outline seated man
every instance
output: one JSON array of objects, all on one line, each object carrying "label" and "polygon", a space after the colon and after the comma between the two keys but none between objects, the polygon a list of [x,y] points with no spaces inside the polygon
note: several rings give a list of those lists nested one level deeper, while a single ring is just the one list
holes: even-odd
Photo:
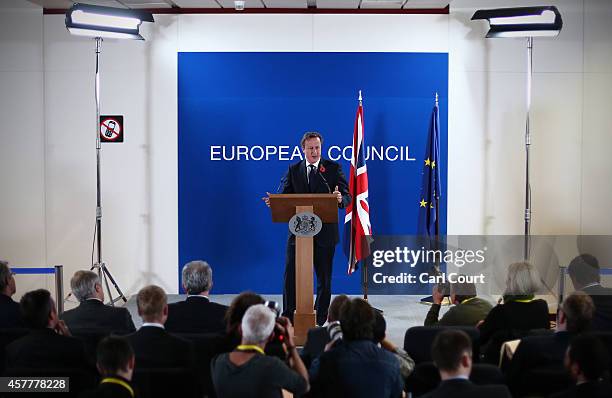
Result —
[{"label": "seated man", "polygon": [[279,359],[275,357],[265,355],[264,350],[274,331],[275,325],[275,315],[269,308],[262,304],[257,304],[248,308],[241,322],[242,336],[241,344],[232,352],[221,354],[212,360],[212,377],[217,396],[221,398],[242,397],[282,397],[281,388],[298,396],[308,391],[308,375],[305,367],[299,356],[293,340],[293,328],[288,318],[278,318],[284,325],[284,340],[291,359],[291,368]]},{"label": "seated man", "polygon": [[[325,327],[315,327],[308,330],[307,337],[301,356],[306,366],[310,367],[311,362],[323,352],[326,345],[330,340],[328,329]],[[339,320],[340,310],[342,304],[349,300],[348,296],[342,294],[334,297],[330,305],[327,319],[328,325]]]},{"label": "seated man", "polygon": [[569,295],[563,302],[558,312],[556,330],[553,335],[527,336],[521,340],[511,361],[507,372],[508,383],[512,390],[518,393],[534,386],[524,385],[524,375],[533,368],[557,368],[562,369],[564,356],[571,339],[577,335],[589,329],[594,311],[594,306],[590,297],[583,292],[578,291]]},{"label": "seated man", "polygon": [[166,329],[171,332],[196,333],[212,333],[223,332],[225,328],[225,323],[224,318],[228,307],[217,303],[211,302],[208,297],[210,291],[212,287],[212,270],[208,263],[201,261],[193,261],[188,263],[183,267],[182,274],[182,280],[183,288],[189,296],[185,301],[169,304],[168,318],[165,325]]},{"label": "seated man", "polygon": [[601,341],[593,336],[586,335],[577,337],[573,339],[566,353],[565,360],[565,366],[576,384],[568,390],[551,396],[551,398],[605,398],[612,397],[612,386],[609,381],[603,381],[606,377],[609,367],[609,358],[607,349]]},{"label": "seated man", "polygon": [[136,332],[126,337],[135,351],[136,365],[139,368],[194,368],[193,346],[190,342],[171,335],[165,330],[164,325],[168,315],[167,295],[159,286],[150,285],[143,288],[138,292],[137,301],[138,313],[143,321],[142,327]]},{"label": "seated man", "polygon": [[595,312],[592,324],[592,330],[607,331],[612,330],[612,289],[603,287],[600,282],[600,269],[598,261],[594,256],[587,254],[581,254],[572,260],[568,267],[568,273],[575,289],[580,290],[591,296],[595,307]]},{"label": "seated man", "polygon": [[131,333],[136,330],[131,316],[127,308],[107,306],[103,302],[105,298],[104,291],[97,273],[90,271],[77,271],[71,279],[70,283],[72,292],[80,303],[78,307],[64,312],[61,317],[72,331],[83,329],[93,331],[98,330],[102,332]]},{"label": "seated man", "polygon": [[25,325],[31,329],[29,334],[10,343],[6,348],[6,369],[17,368],[88,368],[85,351],[82,342],[72,337],[63,321],[59,320],[53,299],[48,291],[43,289],[39,289],[27,293],[23,296],[20,302]]},{"label": "seated man", "polygon": [[312,387],[314,396],[367,398],[374,397],[386,398],[391,397],[395,398],[401,396],[404,384],[400,372],[400,366],[396,357],[391,353],[381,348],[373,342],[374,336],[375,314],[371,306],[364,300],[356,298],[348,301],[342,305],[340,315],[340,322],[343,338],[332,346],[317,359],[313,363],[310,369]]},{"label": "seated man", "polygon": [[506,386],[498,385],[493,385],[481,386],[473,384],[469,379],[472,367],[472,349],[470,337],[465,332],[458,330],[448,329],[437,334],[432,344],[432,356],[434,363],[438,369],[442,380],[439,386],[433,391],[423,396],[423,398],[443,398],[447,397],[460,398],[488,398],[492,397],[499,398],[510,398],[511,396]]},{"label": "seated man", "polygon": [[475,284],[471,283],[453,283],[450,288],[450,300],[455,305],[447,311],[439,321],[438,319],[444,294],[436,284],[433,288],[432,293],[433,303],[428,313],[424,322],[424,326],[432,326],[436,325],[449,326],[476,326],[478,322],[484,319],[492,308],[492,305],[487,301],[478,297]]},{"label": "seated man", "polygon": [[130,383],[133,373],[135,362],[135,358],[134,353],[129,343],[125,338],[121,337],[110,336],[105,338],[98,344],[97,351],[97,368],[102,378],[98,387],[94,390],[81,395],[82,398],[134,398],[134,390]]},{"label": "seated man", "polygon": [[19,303],[15,302],[12,298],[16,291],[16,285],[14,275],[9,266],[8,262],[0,261],[0,329],[20,328],[24,327]]}]

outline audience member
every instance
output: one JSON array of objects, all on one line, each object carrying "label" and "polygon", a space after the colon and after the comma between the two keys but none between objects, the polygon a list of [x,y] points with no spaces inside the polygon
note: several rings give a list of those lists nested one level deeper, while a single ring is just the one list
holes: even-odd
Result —
[{"label": "audience member", "polygon": [[340,313],[340,322],[343,338],[332,346],[328,343],[327,350],[312,365],[310,370],[313,395],[329,397],[377,397],[384,398],[401,396],[404,384],[400,372],[400,366],[396,357],[373,342],[374,336],[375,314],[371,306],[364,300],[356,298],[348,301],[342,305]]},{"label": "audience member", "polygon": [[492,308],[491,304],[487,301],[478,297],[475,284],[471,283],[452,283],[450,291],[450,297],[451,303],[455,305],[447,311],[439,321],[438,319],[444,294],[436,284],[433,288],[432,293],[433,304],[428,313],[424,322],[424,326],[432,326],[436,325],[449,326],[474,326],[486,317]]},{"label": "audience member", "polygon": [[568,273],[575,289],[583,291],[592,297],[595,307],[595,313],[592,326],[593,330],[606,331],[612,330],[612,289],[603,287],[600,282],[600,269],[598,261],[594,256],[587,254],[581,254],[572,260],[568,267]]},{"label": "audience member", "polygon": [[165,330],[164,325],[168,315],[167,295],[159,286],[150,285],[143,288],[138,292],[137,299],[138,313],[143,321],[142,327],[136,332],[126,337],[135,351],[136,363],[138,368],[193,368],[194,360],[192,344],[185,340],[171,335]]},{"label": "audience member", "polygon": [[398,360],[401,374],[404,379],[410,375],[414,369],[415,363],[408,353],[402,348],[395,346],[391,341],[386,338],[386,320],[380,311],[375,311],[375,322],[373,330],[374,341],[376,344],[380,344],[381,348],[385,349],[395,355]]},{"label": "audience member", "polygon": [[243,292],[234,298],[227,311],[225,316],[226,326],[226,333],[228,337],[230,349],[228,350],[233,350],[241,341],[241,325],[243,317],[247,310],[252,306],[258,304],[264,304],[265,300],[258,294],[251,292]]},{"label": "audience member", "polygon": [[[306,366],[310,367],[313,359],[318,357],[324,350],[325,346],[330,340],[328,329],[325,327],[315,327],[308,330],[306,341],[303,348],[301,356]],[[329,308],[327,319],[327,323],[330,324],[339,320],[340,310],[341,306],[350,299],[347,295],[342,294],[335,297],[332,301]]]},{"label": "audience member", "polygon": [[122,337],[111,336],[105,338],[98,344],[97,351],[97,368],[102,378],[99,385],[95,390],[82,394],[80,398],[134,398],[135,394],[131,383],[135,362],[135,357],[132,348],[127,340]]},{"label": "audience member", "polygon": [[540,285],[538,272],[531,264],[524,262],[509,265],[503,302],[495,306],[478,326],[480,331],[480,341],[481,347],[486,345],[485,350],[485,359],[489,362],[497,364],[499,360],[500,345],[505,341],[523,337],[529,330],[538,329],[549,329],[550,325],[547,302],[541,299],[535,299],[534,296]]},{"label": "audience member", "polygon": [[136,330],[131,316],[127,308],[108,306],[104,304],[105,297],[102,285],[99,277],[97,273],[90,271],[77,271],[70,280],[71,289],[73,294],[80,303],[78,307],[64,312],[61,317],[72,331],[80,330],[99,331],[104,332],[131,333]]},{"label": "audience member", "polygon": [[464,331],[449,329],[443,331],[436,335],[432,345],[432,356],[434,363],[438,369],[442,380],[439,386],[433,391],[423,396],[425,398],[444,398],[448,397],[459,398],[488,398],[493,397],[498,398],[511,397],[511,396],[506,386],[499,385],[479,386],[472,383],[469,379],[472,367],[472,350],[471,341],[469,337]]},{"label": "audience member", "polygon": [[43,289],[39,289],[25,293],[20,302],[21,308],[25,325],[31,329],[29,334],[9,344],[6,348],[6,368],[88,368],[85,351],[82,342],[70,336],[70,332],[63,321],[59,320],[53,299],[48,291]]},{"label": "audience member", "polygon": [[606,348],[599,339],[593,336],[583,335],[573,339],[565,355],[565,367],[576,384],[570,389],[554,395],[550,398],[607,398],[612,397],[612,387],[608,381],[603,381],[609,378],[609,357]]},{"label": "audience member", "polygon": [[24,326],[19,303],[15,302],[12,298],[16,291],[16,283],[8,262],[0,261],[0,328],[4,329],[13,328],[21,328]]},{"label": "audience member", "polygon": [[522,338],[513,357],[508,369],[507,376],[508,383],[513,392],[524,392],[526,388],[534,387],[524,385],[523,381],[526,373],[534,369],[549,368],[557,368],[562,369],[564,356],[571,339],[589,329],[594,311],[594,306],[592,300],[587,294],[577,291],[568,296],[563,302],[558,312],[556,331],[551,335],[529,336]]},{"label": "audience member", "polygon": [[223,332],[225,328],[224,318],[228,307],[217,303],[211,302],[208,296],[213,285],[212,278],[212,270],[208,263],[204,261],[191,261],[184,266],[182,272],[182,280],[183,288],[188,296],[185,301],[169,304],[168,317],[165,326],[167,330],[171,332],[194,333],[212,333]]},{"label": "audience member", "polygon": [[291,357],[292,369],[276,357],[265,356],[264,350],[267,343],[273,334],[275,326],[275,313],[263,304],[257,304],[248,308],[242,319],[241,326],[242,336],[241,343],[233,352],[222,354],[215,358],[212,363],[212,372],[214,387],[219,398],[244,397],[282,397],[281,388],[299,396],[309,390],[307,371],[299,356],[293,340],[293,328],[288,318],[280,318],[284,322],[286,333],[284,337]]}]

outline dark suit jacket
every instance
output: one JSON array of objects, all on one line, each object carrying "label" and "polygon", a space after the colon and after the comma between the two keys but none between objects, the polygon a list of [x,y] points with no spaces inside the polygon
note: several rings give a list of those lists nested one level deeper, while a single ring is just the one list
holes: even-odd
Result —
[{"label": "dark suit jacket", "polygon": [[307,337],[306,341],[301,354],[301,357],[307,369],[309,368],[312,361],[324,352],[325,345],[330,341],[328,332],[326,327],[316,327],[308,330]]},{"label": "dark suit jacket", "polygon": [[96,299],[90,299],[82,302],[75,308],[64,312],[61,317],[66,323],[70,330],[84,329],[123,333],[130,333],[136,331],[133,321],[129,312],[126,308],[108,306]]},{"label": "dark suit jacket", "polygon": [[608,382],[601,382],[593,381],[574,386],[571,388],[565,391],[551,395],[550,398],[607,398],[612,397],[612,385]]},{"label": "dark suit jacket", "polygon": [[168,318],[165,324],[166,330],[170,332],[193,333],[220,333],[225,331],[225,314],[228,308],[227,306],[212,302],[207,297],[201,296],[197,297],[191,296],[184,301],[169,304]]},{"label": "dark suit jacket", "polygon": [[452,379],[441,382],[439,386],[433,391],[422,396],[422,398],[449,398],[447,397],[457,398],[511,398],[510,393],[506,386],[500,385],[483,385],[483,386],[474,384],[468,380],[462,379]]},{"label": "dark suit jacket", "polygon": [[[102,383],[94,390],[87,391],[83,393],[78,397],[82,398],[132,398],[130,391],[126,387],[119,384],[105,382],[107,383]],[[111,376],[114,378],[119,379],[128,384],[133,390],[133,387],[129,381],[118,376]]]},{"label": "dark suit jacket", "polygon": [[71,368],[90,369],[82,342],[72,337],[63,336],[56,333],[50,328],[32,330],[29,334],[9,344],[6,348],[6,357],[7,369],[16,368]]},{"label": "dark suit jacket", "polygon": [[[284,184],[282,194],[299,193],[332,193],[336,185],[343,196],[343,201],[339,204],[339,208],[343,208],[350,203],[351,198],[348,192],[348,185],[340,164],[333,161],[321,158],[317,175],[314,176],[314,187],[312,191],[309,189],[306,168],[306,161],[303,160],[290,166],[283,180]],[[339,240],[338,223],[328,223],[323,225],[321,232],[314,236],[314,243],[320,246],[335,246]],[[290,232],[289,240],[294,241],[295,237]],[[324,179],[328,182],[326,186]]]},{"label": "dark suit jacket", "polygon": [[20,328],[24,327],[20,306],[20,304],[16,302],[10,297],[0,293],[0,328],[5,329],[9,329]]},{"label": "dark suit jacket", "polygon": [[165,330],[161,328],[153,326],[143,326],[136,333],[126,336],[134,350],[137,368],[194,368],[194,352],[192,343],[172,335]]},{"label": "dark suit jacket", "polygon": [[518,346],[507,371],[507,380],[508,384],[512,390],[518,392],[523,391],[523,387],[530,387],[523,385],[526,373],[533,369],[543,369],[541,368],[563,370],[563,359],[568,346],[574,334],[567,332],[557,332],[551,335],[537,336],[528,336],[523,338]]},{"label": "dark suit jacket", "polygon": [[600,285],[596,285],[582,289],[585,293],[589,294],[593,301],[595,306],[595,312],[591,328],[597,331],[608,331],[612,330],[612,289],[603,287]]}]

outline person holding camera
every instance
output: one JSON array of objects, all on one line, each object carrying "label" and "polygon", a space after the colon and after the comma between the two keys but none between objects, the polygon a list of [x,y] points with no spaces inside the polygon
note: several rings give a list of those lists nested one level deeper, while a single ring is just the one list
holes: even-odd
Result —
[{"label": "person holding camera", "polygon": [[[282,317],[276,318],[274,311],[270,308],[263,304],[256,304],[248,308],[243,317],[240,328],[242,336],[241,343],[232,352],[219,355],[212,360],[212,378],[216,393],[219,398],[246,397],[282,397],[282,390],[286,390],[296,395],[305,394],[309,389],[309,380],[307,371],[298,353],[293,338],[294,331],[289,319]],[[267,344],[279,330],[283,333],[282,338],[289,356],[289,366],[279,359],[265,355],[265,348]],[[276,327],[278,323],[282,328]]]},{"label": "person holding camera", "polygon": [[341,307],[339,327],[335,322],[327,326],[330,332],[330,342],[326,347],[326,351],[314,362],[310,369],[313,396],[322,397],[337,397],[368,398],[372,397],[389,398],[396,398],[402,396],[404,384],[400,371],[400,364],[394,354],[378,346],[374,340],[374,330],[376,322],[375,310],[364,300],[357,298],[348,301]]}]

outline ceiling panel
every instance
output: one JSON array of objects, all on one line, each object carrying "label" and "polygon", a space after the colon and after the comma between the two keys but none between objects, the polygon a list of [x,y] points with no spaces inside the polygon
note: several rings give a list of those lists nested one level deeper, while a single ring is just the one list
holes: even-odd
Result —
[{"label": "ceiling panel", "polygon": [[403,9],[418,8],[429,8],[433,9],[444,8],[450,4],[450,0],[408,0],[404,5]]},{"label": "ceiling panel", "polygon": [[359,7],[360,0],[316,0],[317,8],[322,9],[355,9]]},{"label": "ceiling panel", "polygon": [[182,8],[221,8],[219,4],[214,0],[172,0],[174,4]]},{"label": "ceiling panel", "polygon": [[[40,5],[44,8],[49,9],[67,9],[71,7],[73,3],[78,1],[62,0],[28,0],[34,3]],[[85,3],[95,5],[114,7],[121,8],[126,8],[122,4],[117,1],[111,0],[87,0],[82,2]]]},{"label": "ceiling panel", "polygon": [[151,9],[158,8],[169,8],[172,6],[164,0],[116,0],[119,2],[130,8],[136,8],[134,9],[143,8],[147,8]]},{"label": "ceiling panel", "polygon": [[[245,3],[245,7],[246,9],[253,8],[264,8],[264,5],[261,0],[246,0]],[[221,4],[223,8],[229,8],[233,9],[234,7],[234,0],[218,0],[220,4]]]},{"label": "ceiling panel", "polygon": [[362,0],[360,8],[363,9],[401,9],[403,4],[405,0]]},{"label": "ceiling panel", "polygon": [[307,0],[262,0],[267,8],[298,8],[303,9],[308,8],[308,4]]}]

